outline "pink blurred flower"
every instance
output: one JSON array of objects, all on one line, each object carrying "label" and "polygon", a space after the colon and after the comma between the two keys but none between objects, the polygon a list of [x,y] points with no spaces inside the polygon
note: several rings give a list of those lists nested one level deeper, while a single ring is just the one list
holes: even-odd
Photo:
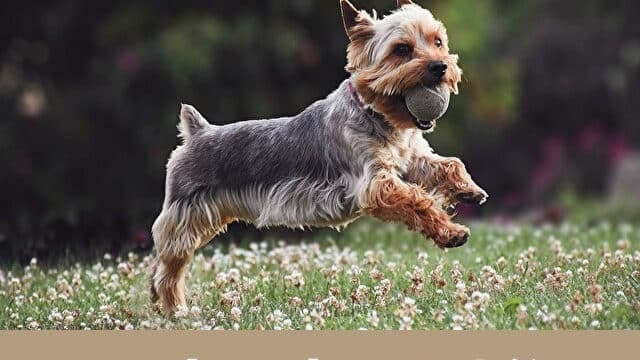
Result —
[{"label": "pink blurred flower", "polygon": [[140,67],[140,61],[138,56],[132,49],[126,48],[121,51],[118,55],[116,60],[118,69],[126,74],[131,75],[138,71]]},{"label": "pink blurred flower", "polygon": [[564,159],[565,153],[565,146],[563,140],[560,138],[552,136],[548,138],[543,142],[541,151],[543,159],[547,162],[556,164]]},{"label": "pink blurred flower", "polygon": [[615,133],[609,137],[607,145],[607,151],[608,159],[609,163],[615,165],[628,154],[629,150],[629,146],[624,136],[619,133]]},{"label": "pink blurred flower", "polygon": [[134,233],[133,239],[133,243],[136,247],[141,248],[145,248],[151,244],[151,239],[149,235],[148,231],[140,229]]},{"label": "pink blurred flower", "polygon": [[597,125],[592,124],[583,128],[578,135],[578,145],[581,151],[585,152],[590,150],[598,143],[602,140],[604,134],[602,129]]},{"label": "pink blurred flower", "polygon": [[557,137],[550,137],[543,141],[540,149],[541,155],[541,159],[535,168],[532,174],[532,185],[534,193],[538,193],[541,192],[552,183],[564,161],[566,152],[566,148],[562,139]]}]

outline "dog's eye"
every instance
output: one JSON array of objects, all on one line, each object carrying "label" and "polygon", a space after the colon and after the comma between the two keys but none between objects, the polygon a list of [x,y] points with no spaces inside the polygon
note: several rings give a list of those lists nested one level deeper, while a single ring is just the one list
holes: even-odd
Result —
[{"label": "dog's eye", "polygon": [[434,44],[435,42],[436,47],[441,48],[443,44],[442,45],[442,40],[440,38],[436,38]]},{"label": "dog's eye", "polygon": [[394,49],[394,53],[399,56],[406,56],[410,55],[413,51],[412,47],[406,44],[399,44],[401,45],[397,45]]}]

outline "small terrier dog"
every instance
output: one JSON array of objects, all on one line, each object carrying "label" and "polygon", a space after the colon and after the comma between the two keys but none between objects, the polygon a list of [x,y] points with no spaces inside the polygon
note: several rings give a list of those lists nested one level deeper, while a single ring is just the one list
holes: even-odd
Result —
[{"label": "small terrier dog", "polygon": [[432,130],[436,122],[426,123],[413,117],[406,107],[403,97],[404,91],[420,84],[445,84],[451,92],[457,94],[462,71],[457,64],[458,56],[449,53],[446,28],[428,11],[408,0],[397,0],[397,10],[382,18],[357,10],[348,0],[340,0],[343,23],[349,39],[346,69],[351,76],[326,98],[316,102],[296,116],[265,120],[244,121],[223,126],[212,126],[193,106],[183,105],[180,112],[179,135],[184,141],[170,155],[167,166],[165,197],[163,207],[152,228],[156,252],[150,271],[152,301],[162,300],[165,312],[173,314],[179,305],[185,305],[184,284],[188,264],[195,252],[236,220],[251,223],[259,228],[277,225],[292,227],[319,226],[342,227],[362,215],[369,215],[384,221],[402,222],[410,229],[432,239],[439,248],[462,246],[470,234],[468,227],[452,222],[451,210],[460,201],[481,204],[488,196],[472,179],[459,159],[440,156],[434,153],[422,135],[423,130]]}]

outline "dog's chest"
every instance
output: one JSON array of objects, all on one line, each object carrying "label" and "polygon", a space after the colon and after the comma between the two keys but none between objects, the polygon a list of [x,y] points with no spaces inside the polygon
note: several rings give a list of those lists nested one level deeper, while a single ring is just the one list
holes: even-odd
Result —
[{"label": "dog's chest", "polygon": [[416,146],[416,135],[412,132],[407,132],[398,135],[388,142],[383,150],[386,154],[388,165],[393,169],[400,174],[406,173],[410,165],[413,150],[411,149]]}]

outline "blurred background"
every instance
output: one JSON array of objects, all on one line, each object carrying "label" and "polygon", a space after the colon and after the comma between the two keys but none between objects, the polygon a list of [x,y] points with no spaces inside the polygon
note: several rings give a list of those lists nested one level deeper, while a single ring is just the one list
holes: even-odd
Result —
[{"label": "blurred background", "polygon": [[[192,103],[212,122],[220,124],[251,118],[264,118],[294,114],[329,93],[347,76],[344,68],[347,39],[343,32],[337,0],[183,1],[23,1],[3,2],[0,29],[0,261],[23,261],[36,257],[87,256],[130,249],[150,249],[151,243],[149,229],[162,204],[166,158],[177,143],[175,126],[180,102]],[[465,73],[460,96],[456,96],[436,132],[427,137],[439,154],[461,156],[476,180],[492,195],[483,209],[462,208],[464,216],[500,221],[558,222],[585,213],[592,218],[633,218],[640,199],[640,157],[634,152],[640,145],[640,1],[573,0],[557,1],[456,0],[420,2],[447,25],[451,50],[458,53]],[[395,0],[354,0],[357,7],[385,13],[395,7]],[[236,225],[231,231],[232,237],[257,233],[249,228]]]}]

